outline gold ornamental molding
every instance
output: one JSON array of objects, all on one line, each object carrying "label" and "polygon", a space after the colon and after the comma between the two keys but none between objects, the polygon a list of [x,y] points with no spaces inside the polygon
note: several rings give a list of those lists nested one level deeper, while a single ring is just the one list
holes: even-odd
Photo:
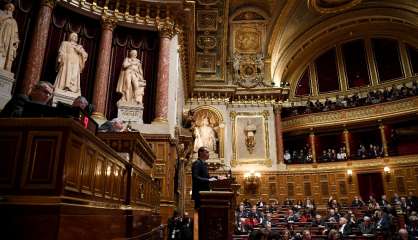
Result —
[{"label": "gold ornamental molding", "polygon": [[307,2],[309,8],[319,13],[324,14],[333,13],[337,13],[348,10],[349,9],[361,3],[363,1],[361,0],[308,0]]},{"label": "gold ornamental molding", "polygon": [[[111,10],[109,6],[109,1],[106,1],[105,6],[100,6],[97,0],[88,3],[86,0],[56,0],[56,2],[78,8],[92,14],[99,16],[103,16],[112,18],[118,22],[124,22],[143,26],[158,30],[165,29],[166,24],[174,25],[174,18],[172,18],[170,10],[170,4],[165,4],[157,2],[153,3],[147,2],[136,1],[134,5],[135,10],[131,9],[133,4],[128,4],[125,8],[125,12],[119,12],[119,6],[121,1],[117,0],[115,1],[115,9]],[[44,0],[47,2],[55,2],[52,0]]]},{"label": "gold ornamental molding", "polygon": [[296,116],[287,118],[283,120],[282,124],[284,133],[285,132],[296,130],[331,126],[362,122],[400,116],[413,113],[418,113],[418,97],[412,97],[404,99],[385,103],[366,106],[349,109],[319,113]]},{"label": "gold ornamental molding", "polygon": [[[231,166],[234,167],[238,165],[253,164],[259,164],[264,165],[268,167],[272,167],[272,161],[270,157],[269,136],[269,129],[268,127],[270,112],[266,110],[261,112],[241,112],[231,111],[230,114],[232,126],[232,141],[233,157],[231,162]],[[239,159],[238,153],[239,149],[237,139],[242,137],[238,132],[238,118],[253,118],[256,117],[260,117],[262,120],[262,124],[263,128],[260,134],[264,134],[264,158],[244,159]]]}]

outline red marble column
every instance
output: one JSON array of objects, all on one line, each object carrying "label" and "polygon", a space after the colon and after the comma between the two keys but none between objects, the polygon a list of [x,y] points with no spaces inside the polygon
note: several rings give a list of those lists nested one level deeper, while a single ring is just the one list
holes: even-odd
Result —
[{"label": "red marble column", "polygon": [[32,86],[38,82],[40,78],[41,70],[43,65],[45,52],[47,44],[49,29],[52,17],[52,11],[55,4],[55,0],[43,0],[40,7],[35,26],[32,36],[29,52],[26,63],[25,68],[24,77],[22,82],[22,86],[19,92],[24,94],[28,94]]},{"label": "red marble column", "polygon": [[160,32],[160,45],[159,60],[158,71],[156,95],[155,114],[154,122],[167,122],[168,106],[168,99],[169,77],[169,70],[170,48],[170,41],[174,34],[173,29],[167,28],[163,28]]},{"label": "red marble column", "polygon": [[95,107],[95,111],[92,115],[98,118],[105,118],[106,103],[107,97],[109,73],[110,69],[111,53],[113,30],[116,25],[116,20],[111,18],[107,18],[102,20],[102,31],[99,50],[97,66],[96,74],[93,91],[93,97],[92,102]]},{"label": "red marble column", "polygon": [[276,148],[277,160],[280,164],[284,162],[284,155],[283,136],[282,124],[281,115],[281,110],[282,106],[280,105],[275,105],[274,108],[275,118],[276,138]]}]

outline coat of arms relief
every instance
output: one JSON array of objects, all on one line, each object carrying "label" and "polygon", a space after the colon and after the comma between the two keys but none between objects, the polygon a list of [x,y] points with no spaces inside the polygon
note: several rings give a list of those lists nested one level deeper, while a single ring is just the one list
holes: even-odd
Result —
[{"label": "coat of arms relief", "polygon": [[252,9],[247,9],[235,15],[231,20],[231,35],[230,63],[232,71],[232,83],[244,88],[249,88],[262,87],[266,86],[265,81],[265,58],[264,54],[266,34],[266,26],[267,20],[266,16]]}]

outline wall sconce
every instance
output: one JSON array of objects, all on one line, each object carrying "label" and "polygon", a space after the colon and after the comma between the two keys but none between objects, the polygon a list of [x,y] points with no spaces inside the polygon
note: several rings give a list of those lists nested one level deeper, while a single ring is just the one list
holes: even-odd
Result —
[{"label": "wall sconce", "polygon": [[352,182],[352,177],[353,173],[352,169],[347,169],[348,182],[351,184]]},{"label": "wall sconce", "polygon": [[387,166],[385,166],[383,170],[384,174],[386,178],[386,182],[387,180],[389,183],[390,179],[390,175],[391,169]]},{"label": "wall sconce", "polygon": [[249,171],[251,172],[244,173],[244,182],[245,192],[251,194],[256,194],[258,190],[259,184],[260,186],[261,173],[257,172],[256,172],[253,170]]}]

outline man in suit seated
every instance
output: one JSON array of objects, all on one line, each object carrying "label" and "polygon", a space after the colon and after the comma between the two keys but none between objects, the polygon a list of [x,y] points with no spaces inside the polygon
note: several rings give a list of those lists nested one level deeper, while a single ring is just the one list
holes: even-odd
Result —
[{"label": "man in suit seated", "polygon": [[363,222],[362,222],[359,227],[360,231],[363,235],[368,235],[375,234],[375,227],[373,223],[371,221],[370,217],[366,216],[363,218]]},{"label": "man in suit seated", "polygon": [[1,117],[24,117],[25,112],[25,108],[29,105],[36,105],[45,106],[51,101],[54,91],[53,85],[51,83],[43,81],[39,81],[36,85],[33,86],[28,96],[21,94],[15,96],[6,104],[4,108],[0,114]]},{"label": "man in suit seated", "polygon": [[312,222],[312,227],[317,227],[324,228],[325,226],[325,222],[321,215],[320,214],[316,214],[315,218]]},{"label": "man in suit seated", "polygon": [[345,217],[341,217],[339,220],[339,231],[340,235],[344,238],[348,237],[352,232],[350,225],[348,223],[347,219]]}]

